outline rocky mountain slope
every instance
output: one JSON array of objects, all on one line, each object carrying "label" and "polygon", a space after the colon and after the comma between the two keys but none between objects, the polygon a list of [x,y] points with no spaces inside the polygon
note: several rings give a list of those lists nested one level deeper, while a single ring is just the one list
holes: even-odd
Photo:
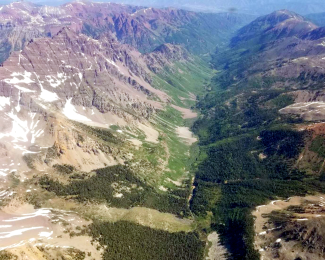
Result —
[{"label": "rocky mountain slope", "polygon": [[[115,252],[135,259],[143,259],[144,254],[150,259],[160,259],[167,248],[175,247],[170,253],[170,258],[183,258],[200,259],[204,250],[204,243],[194,227],[188,201],[191,193],[192,175],[188,164],[191,159],[190,146],[197,140],[188,127],[197,115],[191,108],[212,76],[212,71],[207,62],[198,53],[203,54],[214,49],[216,44],[223,45],[238,24],[245,21],[245,17],[230,16],[222,23],[210,25],[218,32],[210,42],[203,24],[194,31],[190,38],[173,39],[210,16],[172,9],[147,9],[122,5],[76,2],[58,7],[37,6],[23,1],[1,7],[0,13],[3,23],[1,27],[2,54],[0,70],[0,117],[3,122],[0,127],[0,188],[1,214],[0,256],[9,258],[15,255],[20,259],[49,259],[54,256],[58,259],[103,259],[117,258],[109,253],[110,247],[121,248]],[[131,246],[140,234],[149,240],[144,243],[152,246],[135,247]],[[108,234],[117,236],[110,242],[106,241]],[[125,241],[126,236],[132,239],[121,245],[116,241]],[[224,15],[213,19],[223,19]]]},{"label": "rocky mountain slope", "polygon": [[[2,92],[5,103],[3,107],[3,115],[12,119],[16,118],[22,122],[18,127],[31,124],[29,131],[36,134],[29,136],[31,132],[25,132],[21,140],[26,141],[24,148],[31,146],[46,147],[46,143],[38,142],[37,137],[41,137],[48,143],[53,138],[59,145],[68,146],[70,145],[54,138],[61,136],[54,130],[58,127],[53,121],[41,123],[47,125],[47,130],[42,129],[42,134],[35,128],[37,120],[46,121],[49,114],[60,113],[73,120],[98,126],[105,126],[109,124],[115,124],[119,121],[120,125],[143,121],[150,118],[155,109],[161,108],[160,100],[166,103],[169,99],[166,94],[153,88],[150,84],[150,74],[144,62],[139,59],[140,53],[126,47],[111,39],[107,38],[97,41],[82,35],[78,35],[73,31],[67,28],[62,28],[54,38],[37,39],[27,44],[24,50],[14,53],[3,65],[1,74]],[[3,125],[2,136],[16,138],[13,126]],[[81,114],[76,107],[82,108]],[[50,140],[46,134],[52,135]],[[36,114],[36,121],[32,123]],[[27,152],[23,148],[21,153]]]},{"label": "rocky mountain slope", "polygon": [[[256,231],[258,235],[256,241],[257,246],[260,250],[266,259],[282,258],[285,259],[306,259],[310,258],[315,259],[323,259],[323,242],[322,240],[324,228],[324,220],[323,216],[324,208],[324,203],[322,195],[310,195],[303,198],[299,197],[293,197],[283,201],[281,200],[273,201],[269,204],[258,207],[254,214],[257,219]],[[292,250],[287,250],[288,247]]]}]

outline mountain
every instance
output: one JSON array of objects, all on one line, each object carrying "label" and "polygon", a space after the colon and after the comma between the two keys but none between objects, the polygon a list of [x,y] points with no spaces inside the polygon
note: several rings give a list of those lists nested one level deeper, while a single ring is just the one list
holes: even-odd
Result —
[{"label": "mountain", "polygon": [[[140,53],[121,45],[113,39],[103,38],[99,42],[82,35],[78,35],[70,29],[62,28],[54,38],[43,38],[31,41],[22,51],[15,52],[3,65],[1,74],[2,90],[3,98],[7,100],[2,112],[4,118],[16,119],[20,122],[26,122],[29,126],[19,139],[14,131],[16,120],[2,126],[2,132],[7,141],[3,140],[8,150],[13,137],[16,141],[15,147],[22,147],[17,152],[24,155],[30,146],[47,147],[49,143],[54,143],[56,148],[62,155],[57,159],[70,162],[70,164],[88,170],[101,164],[108,163],[108,157],[102,156],[103,162],[91,162],[91,166],[84,165],[82,161],[83,155],[71,155],[69,149],[73,153],[84,150],[77,146],[77,142],[72,136],[63,143],[59,136],[70,133],[60,129],[59,119],[54,120],[54,114],[60,113],[69,119],[104,127],[108,124],[113,124],[117,122],[121,125],[129,123],[145,121],[149,119],[156,109],[161,107],[158,101],[168,102],[168,95],[150,86],[151,79],[149,70],[145,67],[145,63],[139,59]],[[42,131],[37,128],[34,121],[35,113],[40,115],[37,120],[40,121],[37,127],[46,127]],[[47,121],[48,114],[52,114],[52,120]],[[19,158],[18,154],[12,156],[8,151],[8,156]],[[41,161],[45,160],[48,153],[44,152],[44,157]],[[43,136],[39,142],[36,136]],[[77,107],[83,110],[79,113]],[[64,159],[67,155],[70,159]]]},{"label": "mountain", "polygon": [[[20,1],[1,7],[0,124],[0,259],[151,259],[184,259],[203,260],[207,254],[209,259],[324,259],[323,235],[325,210],[324,195],[325,126],[323,122],[325,97],[324,88],[325,29],[293,11],[281,9],[260,17],[234,13],[197,13],[172,7],[162,8],[77,1],[50,7]],[[291,3],[269,1],[237,1],[238,5],[258,13]],[[322,3],[316,2],[307,8],[321,8]],[[221,10],[235,3],[231,2],[220,4]],[[295,8],[307,7],[298,1]],[[167,5],[168,1],[155,4]]]},{"label": "mountain", "polygon": [[[85,5],[81,2],[77,2],[67,6],[57,7],[36,5],[28,2],[16,2],[3,6],[0,11],[1,23],[1,53],[0,57],[2,61],[8,57],[9,51],[15,50],[19,50],[23,47],[25,43],[35,38],[55,35],[63,26],[68,26],[78,32],[82,30],[83,23],[82,20],[77,13],[79,9],[84,10],[81,8]],[[133,8],[131,7],[107,4],[105,5],[98,5],[101,7],[102,15],[112,15],[117,12],[132,12]],[[96,8],[93,8],[92,11],[93,13]]]},{"label": "mountain", "polygon": [[193,0],[179,0],[181,1],[167,0],[160,1],[154,0],[148,0],[136,1],[132,0],[122,1],[117,0],[116,2],[135,5],[139,5],[157,7],[173,7],[191,10],[195,11],[210,12],[228,12],[229,10],[236,11],[240,13],[244,13],[256,15],[264,15],[272,12],[276,10],[287,9],[298,13],[303,15],[306,14],[318,12],[325,11],[325,6],[323,1],[317,0],[308,1],[308,2],[301,0],[287,0],[283,1],[275,0],[252,0],[248,1],[244,0],[232,0],[226,1],[216,0],[218,1],[212,0],[197,1]]},{"label": "mountain", "polygon": [[[231,40],[231,47],[228,52],[218,56],[216,63],[229,67],[226,73],[236,74],[236,80],[238,81],[242,79],[249,80],[256,77],[262,73],[263,77],[273,77],[282,78],[288,82],[291,80],[292,88],[298,84],[319,84],[316,74],[322,75],[322,68],[314,65],[322,63],[322,54],[324,51],[322,44],[322,29],[297,14],[286,11],[279,11],[258,19],[240,30],[238,35]],[[228,59],[229,55],[233,57]],[[314,82],[308,82],[309,79]]]},{"label": "mountain", "polygon": [[[196,117],[188,108],[194,101],[196,88],[202,85],[206,75],[193,80],[189,74],[196,76],[209,71],[208,65],[195,65],[195,72],[191,62],[198,59],[181,47],[166,44],[149,54],[142,54],[131,46],[122,44],[108,34],[95,40],[68,27],[64,27],[51,37],[41,37],[30,40],[22,50],[13,52],[0,68],[0,85],[1,107],[0,116],[3,121],[0,138],[1,154],[2,200],[6,207],[0,214],[10,218],[9,212],[20,215],[26,202],[41,207],[44,212],[40,217],[33,209],[27,227],[26,231],[33,230],[34,221],[42,221],[47,236],[59,236],[59,243],[66,243],[65,236],[73,237],[82,229],[82,233],[88,240],[82,244],[78,244],[78,236],[71,245],[75,249],[66,251],[63,247],[55,250],[58,254],[68,257],[76,253],[89,252],[96,256],[101,254],[105,245],[96,234],[95,228],[101,228],[99,222],[90,230],[88,226],[76,228],[86,215],[94,219],[107,219],[106,204],[116,213],[122,226],[124,222],[133,230],[144,228],[141,232],[150,232],[145,237],[170,236],[163,244],[154,242],[162,251],[171,242],[181,247],[172,251],[178,257],[190,257],[197,260],[203,251],[202,243],[191,227],[192,220],[182,220],[176,216],[188,216],[188,189],[189,173],[184,171],[188,158],[189,146],[196,140],[188,129],[182,126],[184,119]],[[51,255],[51,249],[37,249],[34,240],[28,243],[32,259],[48,259],[46,254]],[[74,213],[64,213],[66,218],[78,216],[75,224],[57,224],[51,223],[60,215],[61,210],[68,210],[67,205],[71,205]],[[22,231],[7,245],[37,236],[43,242],[42,235]],[[173,74],[175,78],[178,74],[192,82],[187,88],[177,85],[174,78],[167,78]],[[9,252],[18,256],[25,253],[23,246]],[[147,254],[152,258],[156,251],[141,250],[140,254]],[[15,232],[17,228],[14,224],[6,228],[8,233]],[[97,248],[90,243],[90,236],[98,242]],[[45,210],[44,207],[57,208],[58,211]],[[185,244],[177,239],[190,239]],[[37,257],[41,251],[45,252],[42,258]],[[155,217],[147,222],[148,214]],[[84,189],[92,194],[85,195]],[[137,249],[132,255],[140,253]],[[186,229],[189,233],[180,233]]]},{"label": "mountain", "polygon": [[16,2],[9,5],[3,6],[0,11],[1,22],[0,27],[0,62],[8,57],[9,52],[13,50],[19,50],[31,39],[39,37],[53,36],[64,26],[68,26],[77,32],[81,32],[97,39],[100,35],[109,33],[116,37],[120,42],[132,45],[142,52],[151,52],[163,43],[181,44],[196,54],[205,54],[213,51],[217,44],[225,44],[231,33],[252,19],[251,16],[231,14],[202,14],[174,9],[150,9],[110,3],[95,3],[73,2],[58,7],[37,5],[26,2]]},{"label": "mountain", "polygon": [[318,27],[301,16],[292,12],[285,10],[280,11],[276,11],[269,15],[261,17],[256,20],[248,25],[239,30],[238,36],[232,39],[232,46],[243,44],[247,44],[251,41],[255,41],[259,44],[262,44],[271,40],[278,40],[282,38],[286,38],[292,36],[296,36],[301,37],[309,31]]},{"label": "mountain", "polygon": [[[189,127],[198,115],[193,109],[199,96],[204,94],[213,72],[208,61],[211,53],[218,45],[221,49],[240,26],[250,20],[250,16],[231,14],[202,14],[170,8],[166,9],[146,8],[123,5],[75,2],[55,7],[41,6],[25,2],[15,2],[0,9],[1,22],[0,109],[1,124],[0,129],[0,199],[1,203],[0,218],[2,230],[0,237],[0,258],[45,259],[202,259],[205,248],[205,239],[195,227],[195,220],[189,208],[189,201],[192,195],[193,173],[190,168],[196,153],[190,146],[197,141]],[[218,235],[213,234],[214,243],[218,243]]]},{"label": "mountain", "polygon": [[[161,8],[171,7],[199,12],[228,12],[229,10],[236,11],[240,13],[244,13],[256,15],[264,15],[280,9],[288,9],[303,15],[313,13],[325,11],[325,6],[323,2],[319,0],[306,1],[300,0],[287,0],[283,1],[275,0],[252,0],[248,1],[244,0],[231,0],[227,1],[215,0],[205,0],[200,2],[193,0],[187,1],[189,0],[165,0],[161,1],[153,0],[143,0],[139,1],[129,0],[125,1],[115,0],[115,3],[145,6]],[[45,0],[33,0],[34,3],[46,5],[60,5],[69,2],[69,0],[61,0],[53,2]],[[4,0],[0,3],[7,4],[13,1],[11,1]]]},{"label": "mountain", "polygon": [[280,10],[259,18],[244,27],[231,39],[227,49],[217,50],[212,59],[216,73],[207,89],[207,94],[196,104],[202,115],[193,125],[193,130],[199,137],[200,153],[197,163],[194,195],[191,204],[192,211],[203,219],[212,219],[212,225],[219,234],[222,242],[229,249],[230,259],[292,259],[323,258],[320,239],[324,225],[316,219],[323,216],[322,194],[309,199],[303,197],[309,194],[322,193],[324,188],[323,176],[324,166],[324,122],[323,110],[324,102],[324,28],[317,26],[307,19],[288,10]]}]

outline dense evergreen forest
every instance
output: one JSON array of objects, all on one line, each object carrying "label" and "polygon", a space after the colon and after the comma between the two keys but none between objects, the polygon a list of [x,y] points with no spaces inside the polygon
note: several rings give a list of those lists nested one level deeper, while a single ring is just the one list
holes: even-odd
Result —
[{"label": "dense evergreen forest", "polygon": [[205,243],[201,241],[198,234],[194,232],[187,233],[183,232],[175,233],[170,233],[166,231],[158,230],[153,229],[125,221],[121,221],[116,223],[101,222],[95,221],[89,228],[90,235],[105,248],[103,256],[103,259],[108,260],[190,260],[201,260],[203,257]]},{"label": "dense evergreen forest", "polygon": [[[65,185],[58,181],[52,179],[47,176],[42,177],[39,182],[42,187],[47,190],[54,193],[59,196],[72,196],[77,200],[81,202],[90,201],[106,203],[113,207],[128,208],[138,206],[153,208],[165,212],[173,213],[183,217],[190,214],[188,206],[188,198],[189,190],[181,189],[163,193],[159,193],[152,187],[146,184],[135,176],[127,166],[119,165],[109,167],[96,170],[94,175],[89,178],[84,178],[78,179],[79,174],[73,174],[71,167],[64,165],[59,166],[55,165],[55,167],[64,174],[69,174],[71,178],[70,184]],[[122,197],[114,196],[118,188],[123,188]]]}]

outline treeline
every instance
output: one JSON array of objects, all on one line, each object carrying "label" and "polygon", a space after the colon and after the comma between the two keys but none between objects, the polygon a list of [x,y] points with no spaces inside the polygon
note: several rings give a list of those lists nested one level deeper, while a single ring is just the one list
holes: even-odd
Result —
[{"label": "treeline", "polygon": [[186,232],[172,233],[165,231],[153,229],[136,224],[124,221],[113,223],[96,221],[90,226],[89,231],[90,235],[104,247],[103,259],[106,260],[202,260],[204,251],[205,243],[201,241],[198,234],[194,232],[184,233]]},{"label": "treeline", "polygon": [[[96,174],[86,179],[76,180],[78,179],[71,179],[70,183],[65,185],[47,176],[42,177],[39,182],[43,188],[60,196],[72,196],[76,199],[82,202],[87,201],[103,202],[115,207],[128,208],[138,206],[153,208],[163,212],[167,212],[179,215],[180,216],[187,216],[190,214],[187,201],[189,191],[183,190],[177,190],[170,192],[164,193],[156,191],[154,188],[146,184],[136,177],[127,166],[119,165],[96,170]],[[61,170],[67,168],[68,172],[70,172],[70,168],[64,165],[62,166],[55,166]],[[123,197],[116,197],[116,194],[123,194]]]}]

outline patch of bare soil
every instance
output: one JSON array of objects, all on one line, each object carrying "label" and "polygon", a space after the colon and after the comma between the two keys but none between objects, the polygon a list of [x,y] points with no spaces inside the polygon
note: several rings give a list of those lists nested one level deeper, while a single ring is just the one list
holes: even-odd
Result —
[{"label": "patch of bare soil", "polygon": [[325,195],[319,194],[320,195],[301,197],[292,197],[286,200],[281,200],[273,201],[268,204],[257,207],[253,214],[255,218],[255,248],[260,251],[261,259],[265,260],[278,258],[283,260],[300,259],[324,259],[324,255],[319,253],[323,251],[324,242],[319,243],[323,232],[318,233],[325,228]]},{"label": "patch of bare soil", "polygon": [[206,258],[206,260],[226,260],[226,256],[227,251],[220,243],[219,237],[217,233],[218,232],[213,232],[207,236],[209,248],[208,255]]},{"label": "patch of bare soil", "polygon": [[152,127],[150,126],[144,125],[146,124],[139,123],[138,126],[138,128],[144,132],[146,136],[146,141],[154,143],[158,143],[159,132]]},{"label": "patch of bare soil", "polygon": [[177,135],[181,138],[188,144],[190,145],[196,142],[197,140],[197,139],[193,134],[188,127],[177,127],[176,130]]},{"label": "patch of bare soil", "polygon": [[188,119],[195,118],[199,115],[197,113],[192,111],[192,110],[185,108],[180,107],[175,105],[172,105],[172,107],[182,113],[184,119]]},{"label": "patch of bare soil", "polygon": [[315,101],[317,102],[306,102],[296,103],[292,105],[286,107],[280,110],[281,113],[286,114],[293,114],[301,116],[304,120],[309,121],[325,120],[324,114],[325,108],[325,102],[319,101]]},{"label": "patch of bare soil", "polygon": [[61,210],[78,212],[77,214],[86,218],[93,218],[105,221],[114,222],[120,221],[124,220],[143,225],[149,227],[157,229],[166,230],[170,232],[187,231],[193,231],[193,221],[189,219],[182,219],[172,214],[168,213],[163,213],[157,210],[152,209],[143,207],[135,207],[128,209],[110,207],[105,204],[95,204],[91,203],[87,204],[81,204],[75,201],[71,200],[65,200],[61,198],[55,198],[45,202],[45,206],[49,208],[60,208]]}]

